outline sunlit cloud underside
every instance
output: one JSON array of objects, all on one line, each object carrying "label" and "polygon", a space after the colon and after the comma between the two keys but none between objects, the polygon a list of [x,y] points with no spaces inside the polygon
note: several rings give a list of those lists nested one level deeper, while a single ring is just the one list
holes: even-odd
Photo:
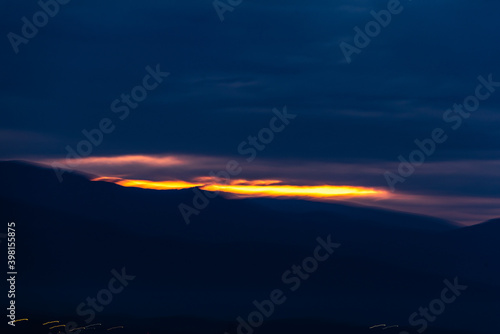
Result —
[{"label": "sunlit cloud underside", "polygon": [[138,154],[106,157],[90,157],[78,159],[31,159],[43,164],[59,163],[90,175],[105,176],[94,180],[111,182],[126,187],[163,190],[183,189],[197,187],[207,191],[221,191],[226,198],[257,197],[273,197],[290,198],[326,202],[336,202],[341,201],[353,204],[433,216],[442,218],[468,225],[476,224],[499,216],[500,198],[485,195],[481,193],[474,194],[460,193],[461,181],[479,170],[484,180],[494,189],[495,183],[490,180],[498,180],[500,161],[476,161],[472,166],[468,161],[456,162],[427,163],[425,169],[419,172],[423,177],[433,181],[436,176],[442,176],[444,191],[437,192],[432,189],[421,189],[393,192],[378,186],[384,172],[391,168],[392,164],[354,164],[311,162],[303,163],[299,161],[283,163],[271,160],[261,160],[245,167],[245,174],[250,180],[232,180],[228,183],[209,175],[211,171],[224,171],[229,157],[221,157],[190,155],[142,155]]},{"label": "sunlit cloud underside", "polygon": [[133,187],[146,189],[163,190],[176,190],[189,188],[196,187],[202,187],[204,184],[198,184],[182,181],[155,181],[143,180],[125,179],[113,177],[98,177],[91,180],[94,181],[104,181],[114,183],[126,187]]},{"label": "sunlit cloud underside", "polygon": [[112,182],[125,187],[134,187],[146,189],[164,190],[183,189],[195,187],[208,191],[217,192],[223,192],[235,195],[251,197],[280,197],[321,198],[344,197],[366,197],[385,198],[389,195],[387,191],[378,189],[353,186],[340,185],[316,185],[312,186],[304,185],[288,185],[284,184],[279,180],[233,180],[229,184],[213,182],[203,183],[194,183],[183,181],[154,181],[102,177],[93,179],[93,181],[103,181]]}]

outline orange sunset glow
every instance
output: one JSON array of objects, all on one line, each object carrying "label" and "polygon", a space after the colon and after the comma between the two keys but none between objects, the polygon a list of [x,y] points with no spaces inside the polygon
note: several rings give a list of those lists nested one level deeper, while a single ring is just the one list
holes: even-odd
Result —
[{"label": "orange sunset glow", "polygon": [[196,187],[200,187],[205,184],[199,184],[191,183],[183,181],[156,181],[142,180],[124,179],[112,177],[100,177],[91,180],[94,181],[103,181],[115,183],[122,186],[127,187],[134,187],[146,189],[163,190],[175,190]]},{"label": "orange sunset glow", "polygon": [[242,180],[244,179],[233,180],[228,184],[213,182],[213,179],[208,177],[201,177],[196,180],[206,182],[194,183],[176,180],[172,181],[156,181],[125,179],[108,177],[101,177],[92,180],[111,182],[126,187],[134,187],[146,189],[163,190],[185,189],[195,187],[208,191],[216,192],[218,191],[238,195],[250,197],[296,197],[317,198],[356,197],[363,197],[384,198],[388,196],[388,192],[380,189],[352,186],[340,185],[317,185],[313,186],[305,185],[288,185],[284,184],[279,180]]}]

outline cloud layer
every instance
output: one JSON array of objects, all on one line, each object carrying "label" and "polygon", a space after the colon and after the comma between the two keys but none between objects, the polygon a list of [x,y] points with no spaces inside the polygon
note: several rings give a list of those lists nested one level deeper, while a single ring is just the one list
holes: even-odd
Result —
[{"label": "cloud layer", "polygon": [[[500,196],[497,168],[500,158],[500,140],[499,123],[500,91],[493,94],[454,132],[443,121],[443,112],[473,93],[480,75],[500,81],[500,47],[496,41],[500,26],[497,16],[500,6],[497,1],[400,1],[404,9],[347,65],[339,45],[342,41],[353,43],[356,26],[362,28],[374,18],[369,12],[387,9],[387,2],[365,0],[317,1],[279,0],[245,0],[220,21],[211,1],[170,1],[150,0],[135,2],[89,0],[61,5],[58,13],[15,53],[7,37],[0,46],[3,57],[0,85],[0,141],[0,159],[20,158],[41,161],[65,160],[67,146],[73,147],[86,138],[81,131],[96,129],[102,119],[109,118],[117,128],[95,147],[89,159],[104,157],[109,160],[86,160],[84,170],[102,176],[158,180],[191,180],[231,159],[241,159],[237,145],[267,126],[275,108],[285,106],[298,117],[267,146],[244,172],[243,179],[285,179],[291,184],[341,184],[369,187],[387,187],[383,172],[398,169],[398,155],[406,156],[415,149],[414,139],[426,139],[434,128],[441,127],[448,131],[449,139],[397,190],[405,194],[450,198],[440,206],[450,212],[464,205],[454,197],[482,199],[474,207],[481,219],[500,215],[491,207]],[[142,83],[147,67],[157,65],[172,74],[122,120],[111,109],[112,102]],[[35,1],[2,4],[0,25],[2,33],[22,34],[22,16],[31,20],[40,7]],[[114,161],[109,157],[139,156],[174,157],[161,163]],[[440,210],[430,203],[428,215],[439,214]]]}]

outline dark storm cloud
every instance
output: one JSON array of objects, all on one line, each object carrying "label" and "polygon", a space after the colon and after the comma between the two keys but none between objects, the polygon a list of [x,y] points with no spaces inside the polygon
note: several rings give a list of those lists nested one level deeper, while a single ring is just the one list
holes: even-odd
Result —
[{"label": "dark storm cloud", "polygon": [[[104,156],[126,154],[197,154],[221,156],[237,155],[237,145],[249,135],[254,134],[267,124],[273,109],[285,105],[298,117],[262,154],[261,158],[333,162],[396,164],[398,155],[409,154],[414,148],[413,139],[423,139],[436,127],[444,127],[442,116],[445,110],[474,92],[478,76],[491,74],[500,82],[498,34],[500,23],[497,18],[500,3],[493,1],[400,1],[404,9],[360,54],[354,54],[352,64],[347,64],[339,46],[342,41],[352,43],[355,25],[361,28],[372,19],[371,12],[387,8],[387,1],[337,1],[245,0],[221,22],[210,1],[92,1],[63,4],[58,14],[15,54],[6,37],[0,47],[3,56],[0,99],[2,107],[0,129],[5,132],[28,133],[51,139],[42,146],[39,141],[28,142],[17,134],[11,137],[12,146],[2,146],[0,157],[46,156],[65,157],[65,145],[74,145],[83,138],[80,131],[97,127],[101,118],[110,117],[117,127],[92,154]],[[432,162],[498,159],[500,90],[490,98],[441,146],[431,158]],[[147,66],[157,65],[172,74],[122,122],[110,109],[111,102],[141,82]],[[23,15],[30,18],[39,8],[35,1],[3,3],[0,30],[5,36],[10,32],[20,33]],[[417,186],[433,188],[429,182]]]}]

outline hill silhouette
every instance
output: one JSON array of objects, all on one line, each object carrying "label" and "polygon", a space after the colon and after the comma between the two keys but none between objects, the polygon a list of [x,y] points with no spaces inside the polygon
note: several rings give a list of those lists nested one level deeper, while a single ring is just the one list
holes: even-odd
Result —
[{"label": "hill silhouette", "polygon": [[[246,316],[255,309],[251,302],[266,300],[273,289],[287,290],[287,299],[256,333],[309,333],[308,329],[318,333],[340,330],[345,333],[376,333],[369,326],[380,323],[395,324],[413,333],[417,328],[409,325],[408,316],[440,295],[445,278],[451,281],[456,277],[468,288],[425,332],[432,333],[492,333],[499,309],[500,288],[497,239],[500,219],[461,229],[452,223],[435,218],[350,205],[264,198],[232,200],[219,196],[189,225],[185,224],[178,210],[178,204],[192,200],[192,189],[166,191],[126,188],[111,183],[90,181],[89,176],[79,173],[65,174],[64,182],[60,183],[50,168],[16,161],[0,162],[2,185],[0,189],[1,221],[16,221],[18,268],[18,311],[34,319],[65,318],[81,323],[86,319],[76,314],[77,306],[107,286],[112,269],[124,269],[136,278],[102,311],[96,314],[96,322],[125,322],[135,331],[193,333],[202,331],[210,333],[236,333],[236,317]],[[305,280],[297,291],[289,292],[282,281],[282,273],[312,254],[319,236],[324,239],[331,235],[331,240],[342,245]]]}]

